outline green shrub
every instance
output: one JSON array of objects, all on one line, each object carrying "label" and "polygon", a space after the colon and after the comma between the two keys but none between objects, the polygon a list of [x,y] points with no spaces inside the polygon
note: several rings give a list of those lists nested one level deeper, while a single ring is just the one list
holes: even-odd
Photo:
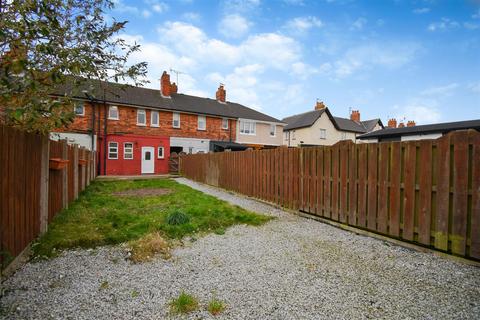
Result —
[{"label": "green shrub", "polygon": [[192,295],[182,292],[179,296],[178,298],[174,299],[170,302],[170,311],[174,314],[184,314],[189,313],[198,309],[199,304],[197,298],[196,298]]},{"label": "green shrub", "polygon": [[209,303],[207,309],[210,313],[211,314],[215,316],[221,313],[225,310],[226,306],[224,302],[215,298],[213,298]]},{"label": "green shrub", "polygon": [[178,209],[174,211],[169,213],[166,218],[166,220],[167,224],[172,225],[180,225],[188,223],[190,220],[190,219],[189,215]]}]

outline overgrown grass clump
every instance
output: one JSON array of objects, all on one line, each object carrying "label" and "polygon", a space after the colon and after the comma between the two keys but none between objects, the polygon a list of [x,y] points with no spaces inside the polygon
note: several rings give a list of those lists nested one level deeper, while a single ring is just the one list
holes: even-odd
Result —
[{"label": "overgrown grass clump", "polygon": [[[155,234],[167,241],[198,233],[209,232],[223,234],[226,228],[235,224],[260,225],[272,218],[248,211],[168,179],[157,180],[109,181],[95,181],[81,194],[78,200],[70,204],[69,208],[60,213],[49,226],[48,232],[33,247],[34,255],[42,257],[48,257],[55,256],[59,250],[77,247],[92,248],[101,245],[117,244],[127,242],[134,246],[136,241],[150,234]],[[172,191],[161,195],[135,196],[119,196],[118,193],[129,189],[162,188]],[[158,247],[160,239],[156,236],[152,238],[146,238],[140,245],[144,245]]]},{"label": "overgrown grass clump", "polygon": [[226,307],[226,305],[223,301],[216,299],[218,298],[213,298],[209,303],[207,307],[207,309],[209,312],[211,314],[215,316],[218,315],[224,311]]},{"label": "overgrown grass clump", "polygon": [[199,304],[197,298],[192,295],[183,292],[177,297],[179,298],[173,299],[170,303],[170,312],[174,314],[184,314],[192,312],[198,309],[199,308]]}]

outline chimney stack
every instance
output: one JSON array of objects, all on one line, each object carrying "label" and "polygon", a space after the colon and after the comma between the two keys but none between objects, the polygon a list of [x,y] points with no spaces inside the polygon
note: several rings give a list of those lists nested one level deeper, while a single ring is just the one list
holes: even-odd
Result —
[{"label": "chimney stack", "polygon": [[171,84],[170,89],[171,93],[175,93],[176,94],[178,90],[178,88],[175,82]]},{"label": "chimney stack", "polygon": [[223,84],[220,84],[219,87],[216,92],[216,100],[220,102],[225,103],[226,101],[226,91]]},{"label": "chimney stack", "polygon": [[320,110],[326,108],[326,107],[323,101],[321,101],[317,100],[315,107],[315,110]]},{"label": "chimney stack", "polygon": [[415,121],[408,121],[407,123],[407,127],[414,127],[416,125]]},{"label": "chimney stack", "polygon": [[396,128],[397,126],[397,120],[393,118],[391,119],[389,119],[388,123],[388,127],[391,128]]},{"label": "chimney stack", "polygon": [[[170,76],[165,70],[162,74],[160,82],[161,82],[161,92],[162,96],[166,97],[170,97],[170,96],[172,92],[172,86],[170,82]],[[176,91],[176,84],[175,86],[175,93]]]},{"label": "chimney stack", "polygon": [[356,122],[360,122],[360,114],[359,110],[352,110],[350,117],[350,120],[352,120]]},{"label": "chimney stack", "polygon": [[398,126],[398,128],[404,128],[405,126],[403,122],[400,122]]}]

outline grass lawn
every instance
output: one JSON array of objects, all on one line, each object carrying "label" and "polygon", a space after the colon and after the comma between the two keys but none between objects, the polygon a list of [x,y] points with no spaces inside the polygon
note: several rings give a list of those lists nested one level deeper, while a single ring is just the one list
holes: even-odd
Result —
[{"label": "grass lawn", "polygon": [[47,233],[33,246],[34,256],[45,257],[55,256],[59,250],[77,247],[92,248],[100,245],[115,244],[131,241],[140,240],[150,235],[160,235],[167,240],[180,239],[185,236],[198,233],[211,232],[222,234],[226,228],[235,224],[261,225],[272,218],[248,211],[168,179],[152,180],[116,181],[95,181],[81,194],[78,200],[70,204],[69,208],[60,213],[49,226]]}]

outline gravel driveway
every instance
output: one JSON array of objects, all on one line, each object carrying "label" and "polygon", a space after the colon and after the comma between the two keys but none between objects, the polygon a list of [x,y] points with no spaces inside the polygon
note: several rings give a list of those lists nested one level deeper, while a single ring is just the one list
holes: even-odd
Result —
[{"label": "gravel driveway", "polygon": [[234,226],[223,235],[211,235],[188,242],[182,247],[175,250],[173,258],[168,261],[160,259],[144,264],[133,264],[125,260],[125,252],[119,247],[105,247],[95,250],[69,251],[54,259],[38,263],[29,263],[4,283],[6,292],[0,303],[0,317],[19,319],[169,319],[168,302],[183,290],[199,298],[203,310],[188,315],[188,319],[213,319],[205,310],[206,303],[214,296],[226,302],[228,307],[217,319],[358,319],[377,318],[400,319],[480,319],[480,268],[465,265],[432,255],[413,251],[341,230],[312,220],[298,217],[267,205],[184,179],[176,180],[250,210],[279,217],[261,227]]}]

